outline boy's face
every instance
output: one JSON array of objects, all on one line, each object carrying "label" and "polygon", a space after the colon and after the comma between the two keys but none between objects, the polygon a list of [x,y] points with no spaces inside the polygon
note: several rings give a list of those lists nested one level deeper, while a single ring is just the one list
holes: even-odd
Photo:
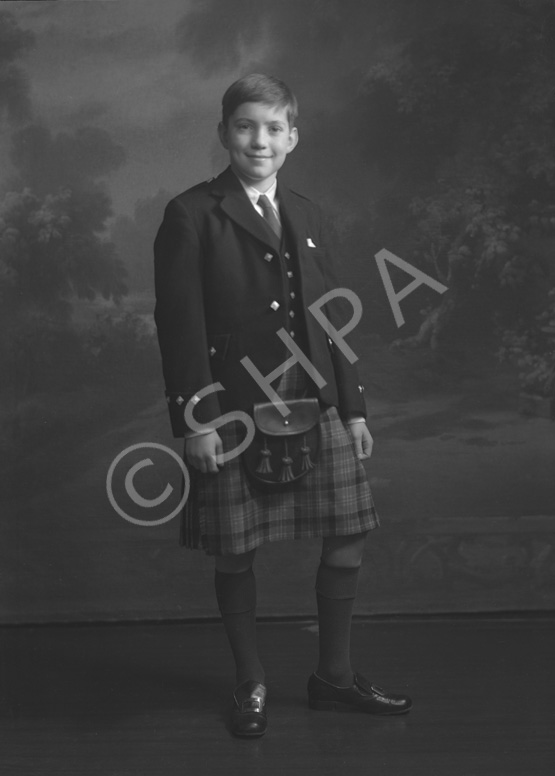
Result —
[{"label": "boy's face", "polygon": [[287,109],[258,102],[247,102],[240,105],[230,117],[227,126],[220,124],[218,128],[219,136],[223,146],[228,150],[232,169],[244,182],[255,187],[261,191],[267,190],[272,184],[288,153],[294,149],[298,141],[297,129],[288,125]]}]

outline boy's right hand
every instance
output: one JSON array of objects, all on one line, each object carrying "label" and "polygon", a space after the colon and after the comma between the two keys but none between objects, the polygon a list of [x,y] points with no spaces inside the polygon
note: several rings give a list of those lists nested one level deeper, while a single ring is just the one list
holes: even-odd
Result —
[{"label": "boy's right hand", "polygon": [[185,448],[186,462],[203,473],[219,473],[219,467],[224,466],[219,457],[223,454],[223,447],[221,439],[216,430],[209,433],[200,435],[186,439]]}]

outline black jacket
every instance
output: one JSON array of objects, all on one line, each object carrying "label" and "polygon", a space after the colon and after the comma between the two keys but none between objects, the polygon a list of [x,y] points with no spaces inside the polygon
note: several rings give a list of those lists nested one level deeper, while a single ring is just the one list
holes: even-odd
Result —
[{"label": "black jacket", "polygon": [[[269,401],[268,397],[239,361],[248,355],[264,376],[285,361],[291,354],[277,334],[278,329],[287,328],[290,305],[282,259],[277,241],[253,207],[241,184],[231,169],[227,169],[216,178],[193,187],[169,202],[155,242],[156,322],[173,433],[180,437],[187,429],[183,417],[184,404],[201,389],[217,381],[226,389],[206,396],[195,406],[194,417],[203,424],[231,410],[250,411],[254,402]],[[350,364],[306,307],[338,286],[327,247],[320,209],[310,200],[279,184],[277,192],[282,222],[288,236],[288,247],[295,261],[305,322],[307,356],[326,381],[325,387],[312,391],[324,404],[337,406],[341,415],[367,415],[355,366]],[[328,303],[323,309],[338,330],[350,319],[352,312],[350,305],[342,313],[340,299]]]}]

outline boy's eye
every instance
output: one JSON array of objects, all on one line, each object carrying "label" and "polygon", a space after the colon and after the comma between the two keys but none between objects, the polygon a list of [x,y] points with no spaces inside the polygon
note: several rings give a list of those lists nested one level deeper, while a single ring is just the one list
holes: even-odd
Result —
[{"label": "boy's eye", "polygon": [[269,128],[272,133],[278,133],[282,131],[282,127],[280,126],[273,126]]}]

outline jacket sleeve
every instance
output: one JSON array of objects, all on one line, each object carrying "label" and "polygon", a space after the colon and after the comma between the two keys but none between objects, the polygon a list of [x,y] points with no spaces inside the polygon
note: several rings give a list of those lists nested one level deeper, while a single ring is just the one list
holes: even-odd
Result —
[{"label": "jacket sleeve", "polygon": [[[197,225],[193,216],[181,201],[174,199],[168,204],[154,244],[156,305],[154,314],[162,360],[163,373],[173,435],[178,438],[191,430],[184,421],[184,410],[188,401],[196,396],[198,391],[212,384],[204,309],[202,273],[203,258]],[[193,417],[200,423],[208,423],[221,414],[217,393],[209,393],[198,405]]]},{"label": "jacket sleeve", "polygon": [[[340,416],[344,419],[355,416],[367,418],[367,412],[364,397],[364,387],[361,383],[355,361],[351,364],[339,346],[329,339],[329,342],[338,393],[338,409]],[[326,255],[326,265],[325,283],[327,291],[347,287],[339,278],[340,274],[338,270],[334,247],[327,221],[320,212],[321,225],[320,230],[320,239]],[[326,316],[336,330],[341,330],[352,318],[354,313],[351,303],[343,296],[337,296],[328,302],[323,309]],[[349,334],[344,339],[352,347]]]}]

